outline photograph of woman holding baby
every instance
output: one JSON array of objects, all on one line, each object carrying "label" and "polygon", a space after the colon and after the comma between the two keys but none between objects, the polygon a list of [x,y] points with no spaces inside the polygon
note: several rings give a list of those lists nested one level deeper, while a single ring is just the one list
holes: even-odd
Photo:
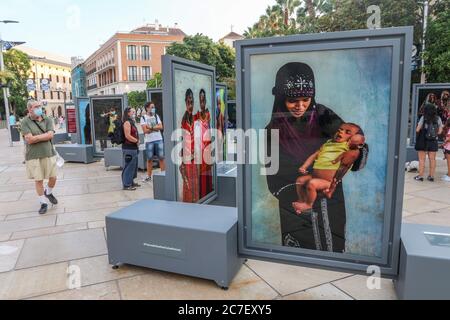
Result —
[{"label": "photograph of woman holding baby", "polygon": [[[316,102],[316,83],[313,71],[309,65],[297,61],[285,65],[278,71],[273,92],[275,97],[272,118],[266,129],[279,131],[279,170],[277,174],[267,176],[268,189],[278,200],[281,229],[282,245],[287,246],[316,250],[311,214],[312,210],[320,212],[320,198],[328,197],[328,212],[332,234],[333,250],[342,253],[345,249],[346,205],[341,181],[349,169],[354,166],[353,170],[357,171],[365,153],[360,148],[367,148],[363,130],[356,124],[347,124],[331,109]],[[319,219],[319,227],[322,237],[321,242],[325,244],[322,219]],[[271,146],[271,141],[267,141],[267,146]]]}]

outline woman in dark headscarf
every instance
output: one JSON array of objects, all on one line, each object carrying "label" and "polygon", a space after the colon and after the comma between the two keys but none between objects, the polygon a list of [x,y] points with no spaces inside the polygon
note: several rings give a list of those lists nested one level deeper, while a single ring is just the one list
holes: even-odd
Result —
[{"label": "woman in dark headscarf", "polygon": [[[315,101],[316,93],[315,77],[311,67],[303,63],[288,63],[279,70],[276,77],[276,82],[273,92],[275,99],[272,118],[266,129],[271,130],[279,130],[279,173],[267,177],[268,188],[279,201],[279,211],[283,246],[300,247],[298,248],[317,250],[318,246],[313,232],[312,213],[297,215],[291,204],[297,199],[296,188],[296,181],[299,167],[327,141],[333,137],[340,126],[344,121],[330,109],[320,104]],[[334,252],[343,252],[345,248],[345,225],[346,221],[345,200],[341,183],[337,188],[332,198],[328,202],[328,213]],[[319,226],[321,247],[325,248],[327,244],[322,219],[319,219]],[[321,213],[321,201],[317,201],[312,211]],[[356,171],[360,168],[361,159],[359,159],[352,170]],[[270,133],[269,131],[267,144],[270,154]],[[338,181],[343,177],[336,177]]]}]

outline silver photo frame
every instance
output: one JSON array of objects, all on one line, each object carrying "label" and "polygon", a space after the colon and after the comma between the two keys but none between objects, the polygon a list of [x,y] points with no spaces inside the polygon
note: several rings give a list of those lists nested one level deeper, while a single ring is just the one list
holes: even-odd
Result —
[{"label": "silver photo frame", "polygon": [[398,273],[404,180],[404,166],[406,155],[405,141],[407,137],[411,71],[410,73],[413,27],[396,28],[315,34],[236,41],[237,103],[237,126],[245,131],[251,128],[251,90],[252,80],[250,74],[252,56],[304,52],[388,47],[392,48],[392,57],[390,109],[388,122],[389,126],[384,218],[381,257],[375,257],[289,247],[278,245],[255,243],[252,239],[252,176],[249,161],[250,148],[248,144],[245,145],[245,164],[238,164],[237,198],[239,219],[239,253],[245,257],[269,261],[311,266],[340,271],[366,273],[369,266],[375,265],[380,268],[381,274],[386,277],[395,277]]}]

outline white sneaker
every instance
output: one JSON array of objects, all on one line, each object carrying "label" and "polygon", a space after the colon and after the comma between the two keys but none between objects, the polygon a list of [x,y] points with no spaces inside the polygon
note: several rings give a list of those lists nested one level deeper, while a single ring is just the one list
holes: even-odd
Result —
[{"label": "white sneaker", "polygon": [[442,180],[446,182],[450,182],[450,176],[446,175],[442,177]]},{"label": "white sneaker", "polygon": [[148,176],[147,176],[143,178],[142,181],[142,182],[147,183],[152,181],[152,178]]}]

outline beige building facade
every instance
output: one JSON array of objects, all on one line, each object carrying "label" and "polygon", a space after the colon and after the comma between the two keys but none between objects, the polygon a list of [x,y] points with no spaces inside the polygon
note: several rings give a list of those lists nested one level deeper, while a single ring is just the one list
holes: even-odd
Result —
[{"label": "beige building facade", "polygon": [[122,94],[137,90],[140,91],[145,90],[147,81],[151,79],[154,74],[161,72],[162,68],[161,63],[161,56],[166,53],[166,48],[175,42],[182,42],[185,36],[184,32],[180,30],[177,26],[173,28],[163,27],[157,24],[143,26],[128,33],[123,32],[119,32],[114,35],[85,61],[83,65],[86,72],[86,83],[88,96],[101,95],[109,95]]},{"label": "beige building facade", "polygon": [[[29,74],[29,79],[33,79],[36,85],[36,90],[29,92],[29,96],[42,102],[47,115],[55,117],[65,116],[65,111],[64,102],[68,102],[72,101],[71,84],[71,67],[70,58],[59,56],[51,53],[22,46],[18,46],[17,49],[27,54],[31,61],[31,68]],[[48,79],[50,83],[50,91],[41,91],[41,84],[43,79]]]}]

